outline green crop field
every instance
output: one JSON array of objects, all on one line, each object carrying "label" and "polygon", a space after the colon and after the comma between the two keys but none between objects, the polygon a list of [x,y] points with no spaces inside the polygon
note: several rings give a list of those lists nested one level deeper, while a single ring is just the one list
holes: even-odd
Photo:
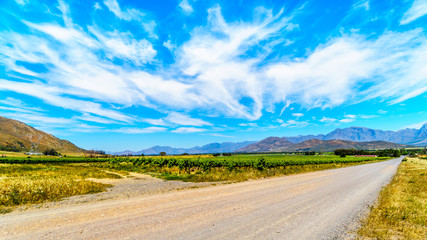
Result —
[{"label": "green crop field", "polygon": [[47,201],[56,201],[68,196],[104,191],[108,185],[92,182],[87,178],[117,178],[118,175],[110,174],[111,171],[125,175],[129,172],[135,172],[144,173],[167,180],[176,180],[196,182],[213,182],[217,181],[230,182],[237,182],[246,180],[277,176],[343,167],[385,160],[389,158],[369,157],[342,157],[331,155],[306,156],[298,155],[263,154],[220,156],[216,157],[209,155],[170,156],[130,157],[88,158],[82,156],[60,157],[38,156],[26,157],[22,156],[0,157],[0,212],[7,212],[12,207],[24,204],[39,203]]},{"label": "green crop field", "polygon": [[98,166],[107,167],[113,169],[149,173],[154,176],[169,180],[177,180],[197,182],[212,181],[244,181],[249,179],[253,179],[305,172],[343,167],[371,162],[381,161],[390,158],[368,157],[342,157],[331,155],[306,156],[302,155],[258,154],[250,155],[239,155],[216,157],[209,155],[149,157],[117,158],[112,158],[105,164],[98,164]]}]

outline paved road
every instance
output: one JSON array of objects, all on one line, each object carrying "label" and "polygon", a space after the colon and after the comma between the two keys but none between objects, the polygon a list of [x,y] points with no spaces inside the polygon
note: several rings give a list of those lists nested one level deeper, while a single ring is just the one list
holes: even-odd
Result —
[{"label": "paved road", "polygon": [[360,217],[376,199],[379,191],[390,180],[402,158],[394,160],[339,169],[254,181],[178,191],[161,194],[124,199],[111,200],[53,209],[43,209],[20,212],[0,216],[0,239],[6,239],[211,239],[334,239],[348,238],[347,232],[355,227]]}]

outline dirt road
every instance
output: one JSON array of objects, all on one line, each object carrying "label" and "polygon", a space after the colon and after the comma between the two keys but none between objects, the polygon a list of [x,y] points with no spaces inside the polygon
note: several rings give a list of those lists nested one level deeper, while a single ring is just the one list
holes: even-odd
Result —
[{"label": "dirt road", "polygon": [[56,209],[44,209],[0,215],[0,239],[6,239],[333,239],[350,238],[345,233],[357,226],[358,218],[367,212],[368,206],[374,202],[381,187],[390,180],[402,158],[389,161],[318,172],[232,184],[185,190],[132,198],[111,200],[65,207]]}]

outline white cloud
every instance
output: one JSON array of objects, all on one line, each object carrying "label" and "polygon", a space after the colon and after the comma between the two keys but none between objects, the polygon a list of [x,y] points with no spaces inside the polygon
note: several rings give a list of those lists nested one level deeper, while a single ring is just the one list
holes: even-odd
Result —
[{"label": "white cloud", "polygon": [[68,130],[71,130],[73,132],[82,132],[89,133],[100,132],[104,132],[106,129],[104,127],[94,126],[86,124],[74,124],[73,128]]},{"label": "white cloud", "polygon": [[[76,111],[87,120],[133,122],[138,120],[121,112],[123,108],[144,106],[170,115],[160,119],[146,119],[140,121],[159,126],[212,126],[210,122],[175,112],[191,112],[195,110],[209,116],[222,116],[252,120],[259,119],[267,109],[273,112],[277,106],[283,106],[280,115],[293,103],[301,105],[306,108],[325,108],[377,98],[396,104],[427,92],[427,41],[422,29],[399,33],[386,32],[377,38],[354,34],[335,37],[309,51],[306,56],[299,58],[281,58],[265,61],[268,55],[287,42],[286,33],[295,29],[287,16],[281,11],[275,15],[271,10],[256,8],[253,21],[226,22],[219,6],[208,9],[208,25],[194,28],[190,33],[190,39],[179,46],[173,46],[171,37],[163,44],[174,53],[176,62],[155,71],[144,68],[145,64],[158,63],[155,45],[149,39],[137,38],[130,32],[108,31],[94,25],[83,28],[73,23],[68,6],[61,0],[59,6],[64,24],[23,22],[28,26],[30,32],[26,34],[3,31],[0,35],[0,62],[10,76],[19,75],[24,79],[20,82],[0,78],[0,89],[12,91],[38,98],[48,104]],[[115,0],[106,0],[104,5],[120,19],[140,21],[145,16],[143,12],[130,8],[121,8]],[[38,73],[18,64],[17,61],[43,64],[49,71]],[[147,29],[154,29],[155,23],[145,19]],[[116,59],[126,64],[115,65]],[[246,53],[255,49],[253,56]],[[402,89],[416,89],[411,91],[402,91]],[[118,106],[111,110],[111,105]]]},{"label": "white cloud", "polygon": [[378,110],[378,113],[381,114],[385,114],[389,111],[381,110],[382,109]]},{"label": "white cloud", "polygon": [[241,123],[237,125],[240,125],[238,126],[249,127],[256,127],[257,125],[257,123]]},{"label": "white cloud", "polygon": [[208,131],[206,129],[191,127],[181,127],[179,128],[178,128],[174,130],[171,131],[174,133],[196,133]]},{"label": "white cloud", "polygon": [[138,119],[139,121],[148,123],[152,125],[163,126],[167,126],[171,125],[164,120],[162,119],[155,119],[141,118],[143,119]]},{"label": "white cloud", "polygon": [[346,118],[350,118],[353,119],[357,117],[357,115],[352,114],[348,114],[343,116]]},{"label": "white cloud", "polygon": [[20,106],[16,105],[19,107],[4,107],[0,106],[0,111],[2,116],[21,121],[34,127],[38,129],[52,134],[57,132],[59,128],[61,133],[68,132],[98,132],[105,129],[102,127],[97,126],[93,126],[77,121],[80,120],[89,121],[101,123],[115,123],[107,120],[101,121],[102,118],[99,118],[91,116],[73,117],[69,118],[53,117],[47,116],[47,112],[38,108],[32,108],[25,105]]},{"label": "white cloud", "polygon": [[346,118],[339,120],[339,122],[344,123],[349,123],[355,121],[355,119],[353,118]]},{"label": "white cloud", "polygon": [[124,11],[121,10],[121,8],[116,0],[105,0],[104,3],[110,11],[114,13],[117,18],[128,21],[135,20],[141,20],[144,15],[142,12],[136,9],[131,8],[127,9]]},{"label": "white cloud", "polygon": [[377,115],[366,115],[363,114],[359,115],[360,118],[365,119],[375,118],[379,116]]},{"label": "white cloud", "polygon": [[[332,40],[328,43],[320,46],[310,55],[305,59],[285,63],[271,64],[266,73],[273,81],[271,92],[275,102],[287,97],[292,97],[297,102],[308,108],[319,107],[325,108],[340,105],[347,101],[356,102],[374,98],[393,99],[392,104],[402,101],[420,94],[426,91],[427,59],[420,57],[427,55],[427,41],[418,30],[401,33],[387,32],[376,40],[367,40],[357,35],[340,37]],[[373,85],[363,92],[358,89],[361,85],[370,83]],[[418,89],[408,94],[401,89]]]},{"label": "white cloud", "polygon": [[286,100],[285,104],[281,110],[281,111],[279,115],[280,117],[282,115],[285,110],[289,107],[292,102],[291,100]]},{"label": "white cloud", "polygon": [[292,113],[292,116],[294,116],[298,119],[300,117],[304,116],[304,114],[302,113]]},{"label": "white cloud", "polygon": [[148,20],[146,16],[146,14],[139,10],[132,8],[127,8],[127,9],[123,11],[116,0],[105,0],[104,3],[107,8],[112,12],[114,13],[116,17],[122,20],[129,21],[136,21],[140,22],[145,31],[153,38],[157,38],[157,37],[154,32],[155,32],[156,23],[152,20]]},{"label": "white cloud", "polygon": [[91,113],[100,116],[125,122],[129,122],[133,121],[133,119],[119,112],[103,108],[100,104],[93,102],[86,101],[68,98],[59,96],[63,90],[55,87],[48,87],[41,84],[21,83],[14,82],[0,79],[0,90],[7,90],[28,95],[39,98],[47,103],[52,105],[85,113]]},{"label": "white cloud", "polygon": [[369,2],[369,0],[361,0],[359,1],[354,4],[353,3],[353,8],[356,9],[365,9],[363,10],[369,11],[370,7]]},{"label": "white cloud", "polygon": [[412,5],[404,14],[401,20],[400,24],[403,25],[410,23],[423,16],[427,14],[427,1],[423,0],[414,0],[413,4]]},{"label": "white cloud", "polygon": [[26,5],[27,3],[28,5],[28,0],[15,0],[16,3],[22,6]]},{"label": "white cloud", "polygon": [[419,128],[423,127],[424,124],[427,124],[427,122],[425,121],[417,123],[416,123],[402,127],[402,129],[410,128],[411,129],[421,129]]},{"label": "white cloud", "polygon": [[173,53],[177,47],[176,44],[172,44],[172,43],[170,39],[167,40],[169,41],[164,42],[163,45],[165,47],[171,51]]},{"label": "white cloud", "polygon": [[18,99],[13,98],[9,97],[4,98],[6,99],[0,100],[0,104],[15,107],[15,109],[19,109],[33,112],[31,111],[43,112],[44,110],[40,108],[36,107],[31,107],[29,106],[25,103]]},{"label": "white cloud", "polygon": [[102,50],[106,51],[106,55],[111,59],[126,59],[130,61],[139,66],[149,62],[152,62],[157,52],[153,48],[151,43],[145,39],[138,40],[134,39],[130,33],[124,33],[115,31],[113,32],[109,32],[101,31],[93,27],[89,27],[89,31],[97,37],[99,44],[103,44]]},{"label": "white cloud", "polygon": [[73,25],[72,19],[70,15],[70,10],[68,5],[62,0],[58,0],[59,5],[56,7],[62,12],[62,16],[65,26],[70,27],[74,26]]},{"label": "white cloud", "polygon": [[73,118],[78,119],[80,120],[93,122],[107,124],[116,124],[121,122],[114,121],[110,119],[99,117],[94,116],[84,112],[82,116],[77,116]]},{"label": "white cloud", "polygon": [[192,7],[189,3],[188,0],[183,0],[179,3],[179,7],[183,10],[184,13],[188,15],[192,13],[193,12],[193,8]]},{"label": "white cloud", "polygon": [[93,7],[94,7],[95,10],[99,10],[102,9],[102,8],[98,2],[96,2]]},{"label": "white cloud", "polygon": [[219,137],[232,138],[237,138],[234,136],[225,135],[217,133],[216,133],[212,133],[208,135]]},{"label": "white cloud", "polygon": [[168,116],[164,118],[166,121],[171,123],[180,125],[189,126],[208,126],[212,125],[212,124],[203,120],[190,117],[180,113],[175,112],[168,114]]},{"label": "white cloud", "polygon": [[[184,74],[190,77],[196,77],[193,82],[199,97],[200,104],[213,108],[230,116],[251,119],[258,119],[261,115],[263,104],[263,95],[267,82],[261,81],[263,72],[258,72],[255,65],[262,62],[266,52],[248,59],[239,58],[250,48],[256,46],[259,42],[273,37],[287,25],[286,19],[281,18],[281,13],[274,16],[270,10],[258,9],[256,13],[257,17],[255,21],[251,23],[238,22],[234,23],[227,23],[221,13],[219,6],[208,9],[208,26],[204,28],[199,28],[192,32],[191,40],[182,45],[177,53],[178,63]],[[250,101],[250,107],[241,103],[242,99]]]},{"label": "white cloud", "polygon": [[153,127],[139,128],[133,128],[125,127],[127,128],[122,128],[111,130],[112,132],[116,132],[130,134],[138,134],[149,133],[164,132],[168,130],[168,129],[163,127],[159,127],[151,126]]},{"label": "white cloud", "polygon": [[21,121],[27,123],[25,124],[29,124],[37,126],[41,126],[53,124],[59,125],[70,124],[76,123],[73,120],[65,118],[50,117],[40,113],[41,114],[27,113],[19,113],[16,112],[12,113],[3,113],[2,115],[6,117]]},{"label": "white cloud", "polygon": [[390,100],[390,104],[394,104],[399,103],[411,98],[415,97],[424,93],[425,92],[427,92],[427,86],[425,86],[425,87],[411,91],[410,92],[405,94],[406,95],[401,96],[398,98],[391,101]]},{"label": "white cloud", "polygon": [[285,122],[284,122],[279,126],[284,127],[304,127],[308,125],[309,125],[309,123],[305,121],[297,121],[293,120],[289,120]]},{"label": "white cloud", "polygon": [[309,108],[316,107],[320,107],[324,108],[339,105],[346,101],[352,90],[357,80],[367,76],[374,70],[371,64],[366,60],[371,56],[372,52],[368,49],[364,49],[358,46],[356,40],[345,37],[333,40],[324,46],[320,46],[306,59],[294,62],[273,64],[267,69],[266,74],[273,81],[271,90],[275,97],[274,101],[280,101],[285,98],[291,96],[304,106]]},{"label": "white cloud", "polygon": [[338,120],[334,118],[322,117],[323,118],[318,121],[325,123],[334,122],[335,122]]}]

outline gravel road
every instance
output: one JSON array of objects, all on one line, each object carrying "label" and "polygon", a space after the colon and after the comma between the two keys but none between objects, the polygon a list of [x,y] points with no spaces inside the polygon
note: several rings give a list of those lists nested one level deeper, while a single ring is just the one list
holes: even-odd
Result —
[{"label": "gravel road", "polygon": [[348,232],[355,229],[361,216],[367,213],[369,205],[374,203],[382,186],[388,183],[403,157],[387,161],[332,170],[231,184],[169,192],[152,195],[92,202],[52,209],[35,209],[24,212],[16,212],[0,216],[0,239],[347,239],[352,237]]}]

